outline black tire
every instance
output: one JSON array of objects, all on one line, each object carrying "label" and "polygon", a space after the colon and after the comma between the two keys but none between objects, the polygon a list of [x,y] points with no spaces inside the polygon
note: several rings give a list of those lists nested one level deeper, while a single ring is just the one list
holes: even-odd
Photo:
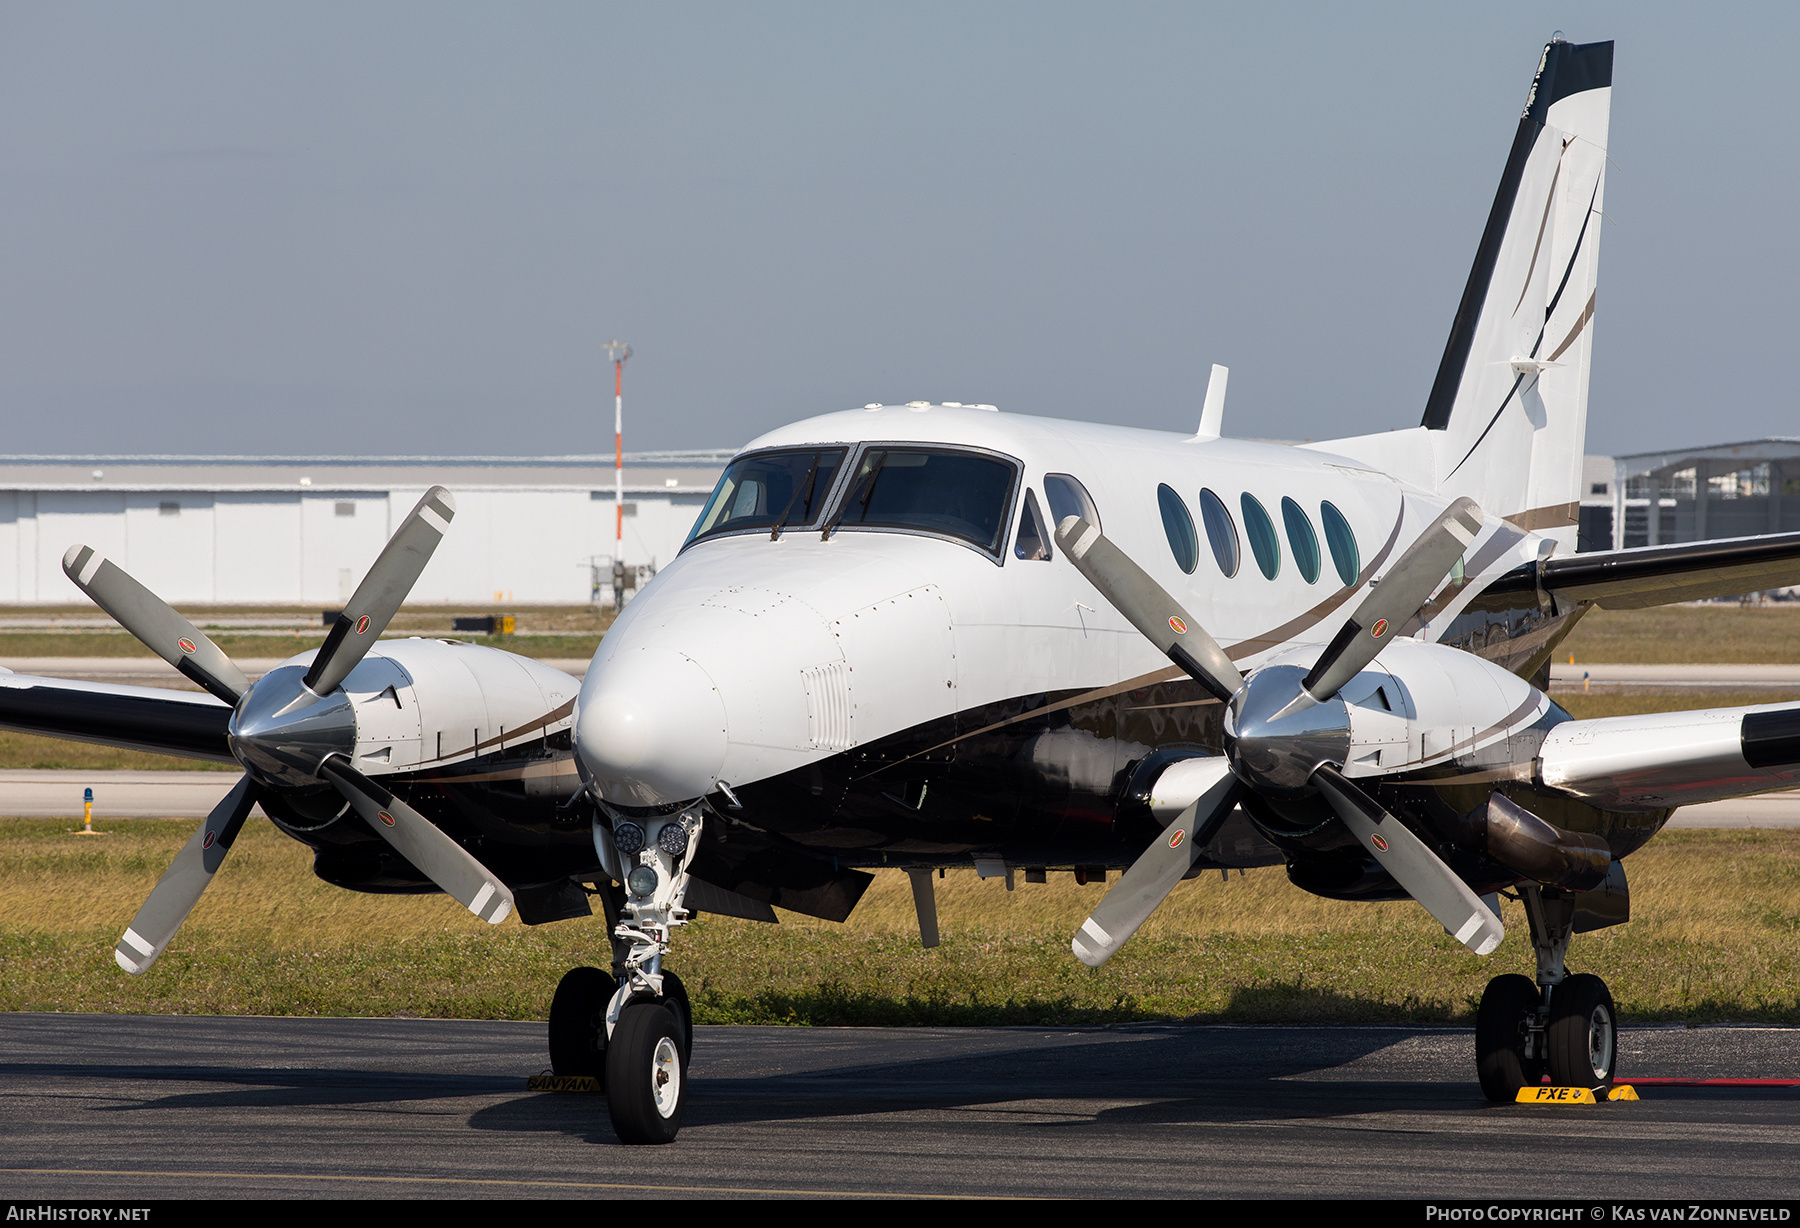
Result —
[{"label": "black tire", "polygon": [[1602,979],[1584,974],[1566,978],[1551,994],[1551,1015],[1547,1032],[1547,1059],[1552,1082],[1559,1086],[1598,1088],[1611,1086],[1616,1076],[1618,1045],[1617,1017],[1614,1003]]},{"label": "black tire", "polygon": [[687,1069],[677,1019],[669,1008],[661,1003],[639,1002],[626,1007],[617,1024],[606,1054],[608,1105],[612,1124],[621,1142],[631,1145],[672,1143],[679,1131],[687,1094]]},{"label": "black tire", "polygon": [[561,980],[551,1003],[548,1033],[552,1072],[560,1076],[589,1076],[605,1079],[606,1049],[605,1011],[618,986],[613,977],[600,969],[583,967],[570,970]]},{"label": "black tire", "polygon": [[1521,975],[1509,974],[1491,979],[1482,996],[1476,1023],[1476,1049],[1478,1077],[1485,1097],[1496,1103],[1513,1103],[1521,1089],[1541,1082],[1544,1066],[1543,1059],[1528,1059],[1525,1055],[1525,1026],[1528,1013],[1536,1011],[1542,1001],[1539,989],[1532,980]]},{"label": "black tire", "polygon": [[692,1009],[685,986],[675,972],[663,971],[664,1002],[674,1011],[681,1030],[681,1040],[684,1064],[691,1065],[693,1038]]}]

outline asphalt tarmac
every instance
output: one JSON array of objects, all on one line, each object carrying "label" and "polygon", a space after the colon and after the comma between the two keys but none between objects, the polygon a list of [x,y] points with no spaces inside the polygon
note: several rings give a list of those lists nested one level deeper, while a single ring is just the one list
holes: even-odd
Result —
[{"label": "asphalt tarmac", "polygon": [[[1474,1084],[1469,1030],[1414,1027],[1134,1027],[1108,1030],[699,1028],[685,1126],[672,1146],[629,1149],[616,1143],[601,1096],[527,1093],[523,1080],[546,1065],[543,1024],[422,1020],[16,1015],[0,1016],[0,1193],[9,1199],[280,1198],[942,1196],[1007,1197],[1332,1197],[1609,1199],[1637,1197],[1771,1199],[1800,1197],[1800,1089],[1792,1086],[1644,1086],[1641,1102],[1583,1106],[1489,1106]],[[1800,1079],[1800,1029],[1658,1028],[1624,1032],[1620,1067],[1627,1077]]]}]

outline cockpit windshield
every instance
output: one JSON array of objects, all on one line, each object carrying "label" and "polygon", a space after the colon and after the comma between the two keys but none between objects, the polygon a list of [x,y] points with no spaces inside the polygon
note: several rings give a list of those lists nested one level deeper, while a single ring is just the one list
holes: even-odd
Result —
[{"label": "cockpit windshield", "polygon": [[802,449],[760,453],[738,458],[726,469],[687,541],[713,534],[750,529],[765,529],[773,532],[817,526],[834,478],[845,457],[844,447],[819,449]]},{"label": "cockpit windshield", "polygon": [[866,450],[832,520],[834,526],[922,531],[961,539],[997,557],[1005,531],[1015,477],[1015,465],[998,457],[954,449],[874,446]]}]

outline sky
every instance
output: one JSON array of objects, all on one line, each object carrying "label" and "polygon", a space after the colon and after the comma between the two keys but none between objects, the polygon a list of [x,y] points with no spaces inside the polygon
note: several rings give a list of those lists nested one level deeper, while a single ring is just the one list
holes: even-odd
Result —
[{"label": "sky", "polygon": [[1616,453],[1800,432],[1787,370],[1796,327],[1800,8],[1655,4],[898,4],[0,3],[0,454],[542,455],[611,452],[612,377],[600,344],[628,340],[626,449],[734,447],[781,423],[873,401],[958,400],[1017,412],[1192,432],[1212,362],[1231,367],[1226,435],[1311,440],[1417,425],[1543,42],[1617,40],[1587,449]]}]

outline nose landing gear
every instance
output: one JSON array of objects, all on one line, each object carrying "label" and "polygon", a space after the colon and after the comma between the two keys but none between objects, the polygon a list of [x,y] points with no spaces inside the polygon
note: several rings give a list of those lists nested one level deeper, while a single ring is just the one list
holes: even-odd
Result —
[{"label": "nose landing gear", "polygon": [[1590,974],[1566,975],[1565,957],[1574,926],[1575,900],[1569,893],[1532,885],[1521,888],[1538,963],[1536,982],[1519,975],[1496,976],[1486,987],[1478,1011],[1476,1033],[1477,1070],[1483,1092],[1491,1102],[1513,1102],[1521,1088],[1538,1085],[1547,1072],[1553,1085],[1597,1089],[1611,1086],[1615,1078],[1618,1051],[1616,1009],[1603,980]]},{"label": "nose landing gear", "polygon": [[607,868],[618,880],[597,884],[613,952],[613,976],[594,968],[574,968],[563,978],[551,1006],[550,1047],[554,1073],[590,1075],[603,1080],[612,1124],[622,1143],[656,1144],[674,1141],[682,1121],[693,1041],[692,1006],[679,976],[662,968],[673,930],[691,919],[683,904],[688,882],[687,867],[697,850],[702,817],[697,807],[671,818],[640,821],[616,818],[609,829],[596,824],[596,843]]}]

